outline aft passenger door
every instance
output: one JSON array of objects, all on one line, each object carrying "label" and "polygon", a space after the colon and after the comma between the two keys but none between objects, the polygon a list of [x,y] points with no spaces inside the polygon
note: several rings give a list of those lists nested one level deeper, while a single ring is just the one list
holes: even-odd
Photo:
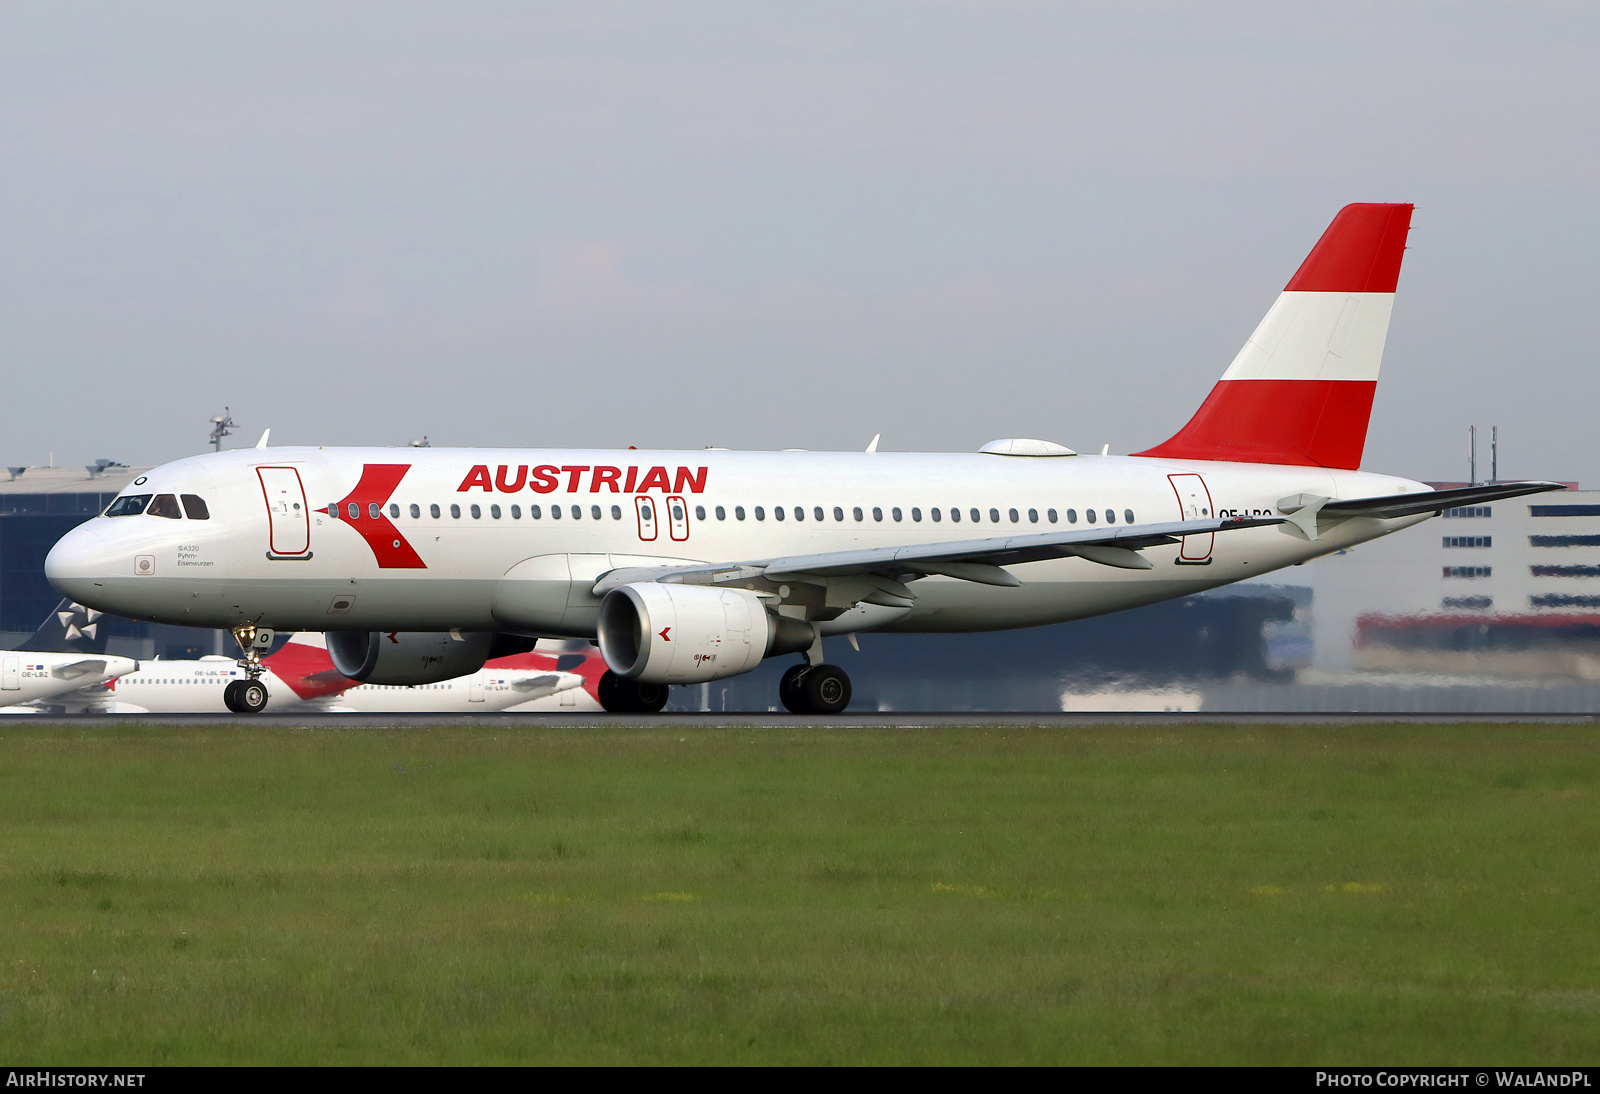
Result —
[{"label": "aft passenger door", "polygon": [[[1203,477],[1198,474],[1173,474],[1168,477],[1179,503],[1180,519],[1185,520],[1207,519],[1215,515],[1213,503]],[[1215,533],[1205,533],[1182,537],[1178,563],[1193,565],[1210,564]]]},{"label": "aft passenger door", "polygon": [[20,690],[21,686],[20,665],[20,657],[9,655],[0,660],[0,690]]},{"label": "aft passenger door", "polygon": [[297,470],[292,467],[258,467],[257,471],[269,515],[269,536],[268,555],[272,558],[309,558],[309,518],[303,486]]}]

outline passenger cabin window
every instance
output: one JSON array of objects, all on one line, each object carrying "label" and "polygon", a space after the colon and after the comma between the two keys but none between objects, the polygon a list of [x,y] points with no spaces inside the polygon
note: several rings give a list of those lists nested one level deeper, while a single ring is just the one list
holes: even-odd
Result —
[{"label": "passenger cabin window", "polygon": [[902,520],[902,512],[900,508],[895,507],[891,509],[891,516],[894,522],[899,522]]},{"label": "passenger cabin window", "polygon": [[512,519],[521,519],[522,513],[520,505],[514,504],[509,507],[510,515]]},{"label": "passenger cabin window", "polygon": [[813,516],[816,521],[820,522],[825,519],[824,511],[822,507],[814,507],[813,512]]},{"label": "passenger cabin window", "polygon": [[1015,523],[1019,522],[1019,514],[1017,509],[1012,508],[1008,510],[1008,514],[1010,522]]},{"label": "passenger cabin window", "polygon": [[461,515],[461,510],[459,504],[452,503],[450,506],[450,513],[453,519],[459,519]]},{"label": "passenger cabin window", "polygon": [[622,512],[621,507],[617,505],[613,505],[611,508],[611,515],[614,520],[621,520],[622,516]]},{"label": "passenger cabin window", "polygon": [[922,518],[922,514],[920,508],[912,507],[911,514],[913,522],[920,522]]},{"label": "passenger cabin window", "polygon": [[502,515],[502,508],[497,504],[492,504],[490,507],[490,514],[492,519],[501,519]]},{"label": "passenger cabin window", "polygon": [[[550,514],[552,519],[560,519],[562,515],[562,510],[560,505],[553,504],[550,509]],[[648,513],[646,513],[646,519],[648,519]]]},{"label": "passenger cabin window", "polygon": [[602,511],[600,505],[591,505],[591,516],[593,520],[598,520],[602,519]]},{"label": "passenger cabin window", "polygon": [[959,522],[961,519],[961,510],[957,507],[951,507],[949,512],[950,514],[950,520],[953,522]]},{"label": "passenger cabin window", "polygon": [[204,520],[209,519],[209,513],[207,505],[201,497],[191,494],[184,494],[180,496],[187,518],[193,520]]},{"label": "passenger cabin window", "polygon": [[1130,524],[1135,523],[1135,518],[1131,509],[1124,511],[1124,522]]},{"label": "passenger cabin window", "polygon": [[853,507],[852,514],[855,521],[859,522],[863,521],[864,517],[863,510],[859,507]]},{"label": "passenger cabin window", "polygon": [[430,514],[432,518],[436,519],[440,518],[441,514],[440,506],[436,503],[430,504]]},{"label": "passenger cabin window", "polygon": [[697,520],[704,521],[706,518],[706,511],[703,505],[697,505],[695,508],[695,516]]},{"label": "passenger cabin window", "polygon": [[391,504],[389,507],[389,514],[391,518],[399,518],[401,513],[399,504]]},{"label": "passenger cabin window", "polygon": [[726,518],[726,508],[720,505],[714,509],[716,519],[723,522]]},{"label": "passenger cabin window", "polygon": [[805,518],[805,512],[803,507],[796,506],[793,511],[795,521],[803,521]]},{"label": "passenger cabin window", "polygon": [[989,511],[989,518],[992,523],[998,523],[1000,519],[998,509],[992,508]]},{"label": "passenger cabin window", "polygon": [[743,521],[746,516],[744,508],[741,506],[736,506],[734,512],[736,520]]},{"label": "passenger cabin window", "polygon": [[107,509],[105,515],[111,517],[137,515],[142,513],[153,495],[130,495],[116,498]]},{"label": "passenger cabin window", "polygon": [[756,506],[753,511],[755,519],[758,521],[764,521],[765,517],[765,509],[761,506]]},{"label": "passenger cabin window", "polygon": [[1058,511],[1052,508],[1047,510],[1046,516],[1049,522],[1050,523],[1054,524],[1058,522]]},{"label": "passenger cabin window", "polygon": [[381,509],[378,503],[369,503],[368,508],[368,515],[370,519],[379,519],[381,515]]},{"label": "passenger cabin window", "polygon": [[182,519],[182,515],[177,497],[171,494],[160,494],[154,498],[146,512],[150,515],[172,519]]},{"label": "passenger cabin window", "polygon": [[481,507],[475,503],[470,505],[470,514],[473,519],[481,519]]},{"label": "passenger cabin window", "polygon": [[349,519],[354,520],[359,519],[360,515],[360,508],[358,503],[354,502],[350,502],[347,506],[347,510]]},{"label": "passenger cabin window", "polygon": [[774,516],[777,520],[781,521],[785,519],[785,511],[782,506],[774,508]]},{"label": "passenger cabin window", "polygon": [[[1096,515],[1095,510],[1089,509],[1084,512],[1088,523],[1093,524],[1096,522]],[[1069,520],[1071,515],[1071,510],[1069,510]]]},{"label": "passenger cabin window", "polygon": [[680,503],[672,503],[671,508],[672,519],[680,522],[684,519],[684,511]]},{"label": "passenger cabin window", "polygon": [[542,515],[542,509],[540,505],[535,504],[529,506],[529,515],[531,519],[541,519]]},{"label": "passenger cabin window", "polygon": [[1105,519],[1108,524],[1115,523],[1115,514],[1114,510],[1108,509],[1105,512]]},{"label": "passenger cabin window", "polygon": [[420,505],[413,503],[409,507],[409,512],[412,519],[420,519],[421,513]]},{"label": "passenger cabin window", "polygon": [[1037,509],[1030,508],[1028,511],[1028,515],[1030,523],[1039,523],[1039,514]]},{"label": "passenger cabin window", "polygon": [[582,508],[578,505],[571,505],[571,515],[573,520],[581,519],[582,515]]},{"label": "passenger cabin window", "polygon": [[[844,513],[842,508],[836,506],[833,510],[835,522],[844,522]],[[858,512],[858,520],[859,518],[859,510]]]}]

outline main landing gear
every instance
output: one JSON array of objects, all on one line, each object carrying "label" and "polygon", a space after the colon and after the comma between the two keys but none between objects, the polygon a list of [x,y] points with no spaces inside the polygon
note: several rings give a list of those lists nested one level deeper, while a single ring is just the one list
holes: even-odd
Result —
[{"label": "main landing gear", "polygon": [[618,676],[608,669],[602,675],[597,686],[598,700],[605,710],[612,713],[659,713],[665,706],[668,700],[668,686],[664,684],[630,681]]},{"label": "main landing gear", "polygon": [[779,698],[786,709],[795,714],[834,714],[842,712],[848,705],[851,697],[851,685],[848,675],[839,667],[826,664],[811,665],[804,663],[792,667],[784,673],[779,686]]},{"label": "main landing gear", "polygon": [[245,679],[232,681],[225,688],[223,698],[228,709],[236,713],[259,713],[267,705],[269,693],[261,678],[265,671],[260,654],[261,649],[270,649],[274,636],[270,629],[258,628],[252,623],[232,628],[232,632],[242,651],[238,664],[246,675]]}]

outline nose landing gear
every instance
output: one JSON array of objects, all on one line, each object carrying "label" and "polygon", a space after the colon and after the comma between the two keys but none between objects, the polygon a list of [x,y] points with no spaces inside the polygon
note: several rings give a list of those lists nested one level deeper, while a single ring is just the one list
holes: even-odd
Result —
[{"label": "nose landing gear", "polygon": [[792,667],[783,675],[779,687],[780,700],[786,709],[795,714],[834,714],[842,712],[848,705],[852,691],[848,675],[839,667],[826,664],[811,665],[804,663]]},{"label": "nose landing gear", "polygon": [[237,713],[259,713],[267,704],[270,694],[260,678],[266,670],[261,661],[261,651],[271,648],[275,633],[269,628],[259,628],[252,623],[232,628],[232,633],[243,651],[238,663],[247,678],[229,683],[224,690],[224,702],[230,711]]},{"label": "nose landing gear", "polygon": [[224,702],[228,709],[236,713],[259,713],[266,705],[269,697],[267,689],[259,680],[247,679],[229,682],[224,691]]}]

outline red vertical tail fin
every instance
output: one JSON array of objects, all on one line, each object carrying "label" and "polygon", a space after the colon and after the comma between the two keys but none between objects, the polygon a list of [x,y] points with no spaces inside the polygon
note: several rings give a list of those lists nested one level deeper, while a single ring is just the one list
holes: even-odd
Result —
[{"label": "red vertical tail fin", "polygon": [[1359,468],[1413,206],[1409,204],[1351,204],[1340,211],[1194,417],[1170,440],[1136,455],[1171,458]]}]

